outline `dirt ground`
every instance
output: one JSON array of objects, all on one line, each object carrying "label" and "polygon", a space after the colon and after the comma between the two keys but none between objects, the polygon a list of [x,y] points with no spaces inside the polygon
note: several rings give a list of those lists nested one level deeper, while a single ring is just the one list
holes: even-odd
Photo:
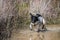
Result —
[{"label": "dirt ground", "polygon": [[[12,40],[60,40],[60,29],[59,25],[55,26],[57,25],[50,25],[52,26],[51,28],[50,26],[46,28],[50,31],[40,32],[38,33],[30,30],[28,29],[20,30],[16,32],[13,33],[11,39]],[[58,26],[58,27],[57,28],[57,26]]]}]

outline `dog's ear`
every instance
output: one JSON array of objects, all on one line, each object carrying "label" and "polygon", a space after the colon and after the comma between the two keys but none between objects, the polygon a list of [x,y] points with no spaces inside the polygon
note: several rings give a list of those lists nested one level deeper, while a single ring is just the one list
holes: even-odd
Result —
[{"label": "dog's ear", "polygon": [[32,13],[29,14],[32,15]]}]

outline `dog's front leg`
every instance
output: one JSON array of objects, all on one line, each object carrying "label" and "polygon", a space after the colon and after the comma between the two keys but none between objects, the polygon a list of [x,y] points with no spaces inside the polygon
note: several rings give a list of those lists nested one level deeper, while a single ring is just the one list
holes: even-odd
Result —
[{"label": "dog's front leg", "polygon": [[30,26],[30,30],[34,29],[33,28],[32,26],[35,24],[31,23],[30,24],[29,28]]}]

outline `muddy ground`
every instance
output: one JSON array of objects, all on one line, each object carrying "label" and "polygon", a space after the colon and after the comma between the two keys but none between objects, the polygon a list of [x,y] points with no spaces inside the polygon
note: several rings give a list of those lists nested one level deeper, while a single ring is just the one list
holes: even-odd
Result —
[{"label": "muddy ground", "polygon": [[40,32],[38,33],[34,31],[28,30],[30,29],[18,30],[18,31],[13,33],[11,39],[9,40],[60,40],[60,25],[50,25],[49,27],[47,26],[48,31]]}]

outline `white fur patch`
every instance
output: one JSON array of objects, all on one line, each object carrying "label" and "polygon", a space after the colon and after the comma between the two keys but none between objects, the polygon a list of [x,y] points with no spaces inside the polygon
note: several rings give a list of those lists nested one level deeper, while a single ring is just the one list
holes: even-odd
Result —
[{"label": "white fur patch", "polygon": [[34,25],[34,23],[30,23],[30,29],[32,29],[32,25]]},{"label": "white fur patch", "polygon": [[46,22],[43,18],[43,24],[46,24]]},{"label": "white fur patch", "polygon": [[38,18],[41,24],[42,22],[43,24],[43,17],[38,17]]},{"label": "white fur patch", "polygon": [[44,18],[42,17],[40,17],[38,18],[41,23],[46,24],[46,22]]}]

